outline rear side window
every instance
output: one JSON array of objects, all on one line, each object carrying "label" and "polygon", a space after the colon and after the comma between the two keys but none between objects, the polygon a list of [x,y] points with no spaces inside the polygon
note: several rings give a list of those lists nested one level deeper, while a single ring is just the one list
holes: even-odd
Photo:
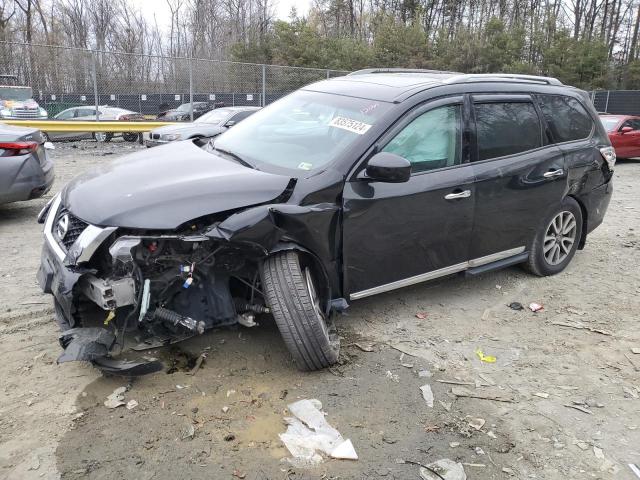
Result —
[{"label": "rear side window", "polygon": [[538,97],[541,109],[557,143],[579,140],[584,139],[590,136],[593,129],[593,122],[590,116],[580,102],[571,97],[560,95],[541,95]]},{"label": "rear side window", "polygon": [[538,148],[542,146],[542,138],[540,121],[533,103],[527,102],[506,102],[502,103],[485,103],[475,104],[476,128],[478,148],[478,160],[485,160],[524,152]]}]

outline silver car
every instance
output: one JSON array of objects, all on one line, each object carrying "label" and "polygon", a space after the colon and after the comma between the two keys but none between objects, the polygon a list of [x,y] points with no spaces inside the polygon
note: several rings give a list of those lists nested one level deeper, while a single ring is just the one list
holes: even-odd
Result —
[{"label": "silver car", "polygon": [[[98,107],[98,116],[94,106],[88,106],[72,107],[60,112],[53,117],[54,120],[79,121],[94,121],[99,118],[102,121],[139,121],[144,120],[144,116],[140,113],[116,107],[105,106]],[[115,136],[120,134],[101,132],[78,132],[50,131],[45,134],[48,139],[52,141],[71,140],[76,140],[92,138],[99,142],[108,142]],[[136,141],[139,137],[138,133],[132,132],[121,134],[125,141]]]},{"label": "silver car", "polygon": [[180,123],[159,127],[144,135],[144,140],[147,147],[151,147],[168,143],[173,141],[197,138],[208,138],[216,136],[222,133],[245,118],[257,111],[261,107],[241,106],[236,107],[224,107],[213,110],[204,114],[193,122],[187,123]]},{"label": "silver car", "polygon": [[29,127],[19,127],[7,125],[0,123],[0,204],[31,199],[41,197],[50,189],[54,179],[54,172],[53,161],[48,158],[46,149],[53,146],[46,143],[40,131]]}]

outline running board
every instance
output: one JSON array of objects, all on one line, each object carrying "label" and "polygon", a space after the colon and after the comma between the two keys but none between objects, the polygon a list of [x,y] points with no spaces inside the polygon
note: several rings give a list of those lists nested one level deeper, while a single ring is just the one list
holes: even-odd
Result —
[{"label": "running board", "polygon": [[529,252],[523,252],[523,253],[507,258],[483,265],[475,267],[470,268],[464,271],[464,275],[467,277],[473,277],[485,273],[489,271],[496,270],[508,267],[514,265],[522,263],[528,260],[529,256]]}]

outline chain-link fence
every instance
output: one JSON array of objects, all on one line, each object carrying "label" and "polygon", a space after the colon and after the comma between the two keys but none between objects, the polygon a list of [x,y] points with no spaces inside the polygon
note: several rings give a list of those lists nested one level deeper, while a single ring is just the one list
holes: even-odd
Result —
[{"label": "chain-link fence", "polygon": [[8,42],[0,42],[0,74],[6,78],[0,78],[0,84],[8,84],[7,77],[12,76],[11,84],[32,87],[34,99],[49,112],[49,118],[69,107],[87,105],[107,105],[120,107],[152,116],[185,103],[198,102],[228,106],[244,105],[264,106],[307,84],[324,79],[344,75],[349,72],[335,70],[255,64],[192,58],[121,53],[65,47]]},{"label": "chain-link fence", "polygon": [[623,90],[603,91],[595,91],[591,92],[592,101],[597,111],[621,115],[640,115],[640,90]]}]

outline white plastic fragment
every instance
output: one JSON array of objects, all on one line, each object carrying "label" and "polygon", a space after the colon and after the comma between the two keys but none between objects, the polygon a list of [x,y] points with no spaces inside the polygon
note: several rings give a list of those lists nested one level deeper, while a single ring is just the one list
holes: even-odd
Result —
[{"label": "white plastic fragment", "polygon": [[126,404],[126,408],[129,410],[131,410],[137,407],[138,406],[138,402],[134,399],[130,399]]},{"label": "white plastic fragment", "polygon": [[124,394],[126,391],[126,387],[118,387],[110,394],[104,402],[104,405],[108,408],[112,409],[120,406],[125,405],[124,398]]},{"label": "white plastic fragment", "polygon": [[288,426],[286,431],[278,436],[292,455],[289,462],[297,466],[303,467],[317,464],[323,461],[323,455],[335,458],[357,460],[357,455],[351,441],[343,439],[340,433],[326,421],[321,402],[316,399],[302,399],[287,406],[293,416],[284,419]]},{"label": "white plastic fragment", "polygon": [[[420,467],[420,478],[423,480],[466,480],[467,477],[462,464],[449,459],[442,459],[427,465],[428,468]],[[432,472],[432,471],[438,472],[436,474]]]},{"label": "white plastic fragment", "polygon": [[430,371],[425,369],[426,370],[421,370],[418,372],[418,376],[421,378],[430,378],[432,375]]},{"label": "white plastic fragment", "polygon": [[430,408],[433,408],[434,402],[434,396],[430,386],[427,384],[420,387],[421,392],[424,399],[427,404]]}]

